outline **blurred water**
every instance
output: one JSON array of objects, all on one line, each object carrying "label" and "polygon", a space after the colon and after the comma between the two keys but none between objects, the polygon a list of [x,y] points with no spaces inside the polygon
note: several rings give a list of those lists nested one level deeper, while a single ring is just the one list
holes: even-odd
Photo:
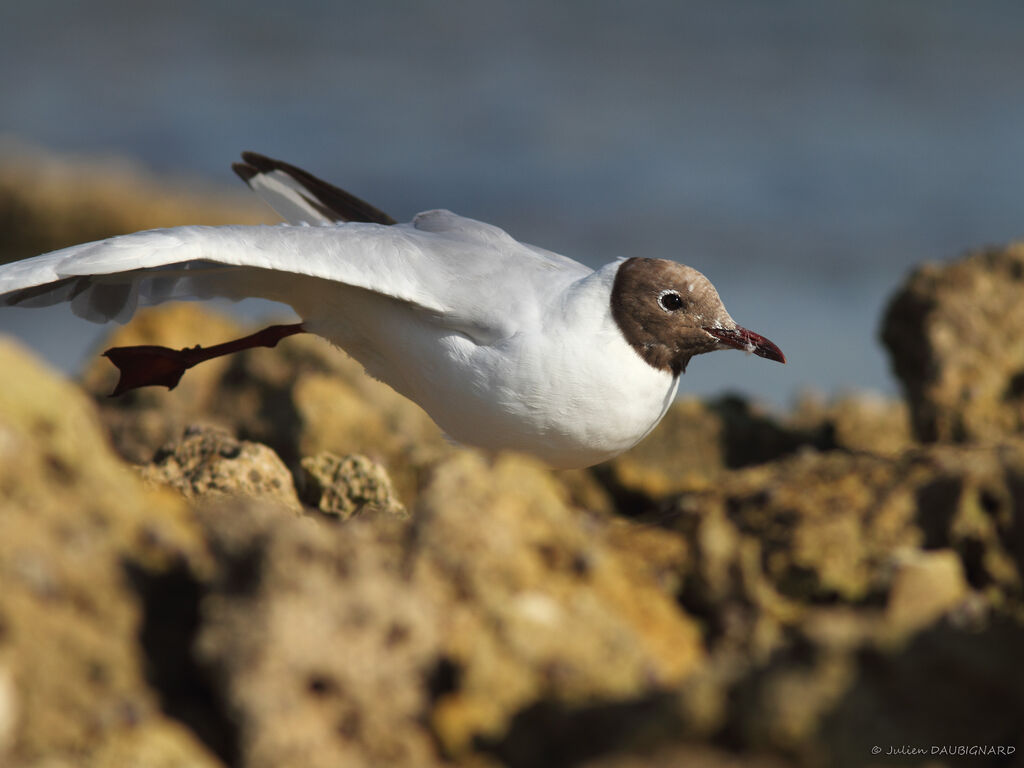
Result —
[{"label": "blurred water", "polygon": [[[682,389],[703,393],[737,390],[780,404],[800,390],[895,389],[876,335],[883,302],[913,264],[1024,236],[1024,45],[1024,3],[920,0],[690,0],[515,2],[454,0],[367,3],[186,0],[163,4],[107,0],[39,0],[0,8],[0,130],[56,149],[134,156],[158,171],[184,170],[230,180],[228,164],[242,148],[280,156],[349,188],[401,219],[425,208],[444,207],[501,225],[517,237],[598,265],[621,255],[663,256],[693,265],[712,277],[735,319],[779,343],[791,362],[783,367],[734,353],[705,356],[692,363]],[[0,311],[0,330],[21,334],[55,362],[76,365],[96,331],[61,312]]]}]

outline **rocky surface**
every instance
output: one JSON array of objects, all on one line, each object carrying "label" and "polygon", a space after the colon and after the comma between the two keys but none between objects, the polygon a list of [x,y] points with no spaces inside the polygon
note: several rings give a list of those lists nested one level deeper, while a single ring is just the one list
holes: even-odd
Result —
[{"label": "rocky surface", "polygon": [[923,441],[991,441],[1024,431],[1024,281],[1024,242],[1009,247],[982,250],[954,263],[921,265],[890,302],[883,322],[882,337],[890,352],[894,371],[901,380],[909,401],[916,435]]},{"label": "rocky surface", "polygon": [[682,681],[702,659],[699,634],[693,621],[678,609],[665,584],[612,529],[615,521],[594,519],[565,505],[564,495],[546,471],[522,459],[508,457],[489,467],[476,455],[459,454],[439,466],[408,522],[389,517],[358,517],[342,525],[294,524],[288,517],[240,506],[204,516],[221,569],[208,588],[197,649],[202,662],[222,683],[227,705],[235,715],[242,765],[434,765],[442,753],[458,760],[476,748],[501,749],[510,720],[540,700],[565,707],[659,691]]},{"label": "rocky surface", "polygon": [[[239,440],[222,429],[194,425],[186,428],[180,441],[166,445],[155,453],[151,461],[138,471],[148,482],[173,487],[191,500],[222,495],[250,497],[278,504],[298,512],[301,508],[292,476],[278,456],[265,445]],[[333,484],[327,483],[324,493],[333,492]]]},{"label": "rocky surface", "polygon": [[[106,766],[113,765],[219,766],[212,753],[220,736],[163,711],[157,681],[168,660],[157,653],[153,633],[158,625],[170,630],[166,642],[188,641],[184,630],[173,627],[174,607],[159,601],[159,587],[184,569],[200,572],[206,567],[203,536],[182,498],[163,489],[150,490],[109,450],[93,405],[83,393],[34,362],[25,351],[0,341],[0,687],[0,765]],[[183,676],[179,684],[202,690],[203,683]],[[187,655],[187,647],[169,649],[167,658]],[[194,713],[200,720],[206,715],[200,705]]]},{"label": "rocky surface", "polygon": [[1024,444],[993,451],[987,448],[915,449],[896,459],[836,452],[808,453],[735,473],[721,489],[680,496],[660,521],[683,533],[697,548],[679,596],[683,609],[704,621],[711,652],[709,661],[683,690],[691,723],[700,723],[700,733],[727,734],[748,748],[796,755],[804,765],[862,765],[869,761],[864,751],[874,744],[982,742],[1012,744],[1019,738],[1023,667],[1008,656],[997,662],[981,649],[1022,639],[1019,525],[1013,522],[1024,508]]},{"label": "rocky surface", "polygon": [[315,456],[303,458],[301,462],[304,496],[307,502],[326,516],[346,520],[358,515],[384,513],[403,518],[408,517],[405,508],[397,499],[386,470],[382,465],[364,456],[356,454],[339,457],[326,451]]},{"label": "rocky surface", "polygon": [[[301,336],[190,370],[176,391],[144,390],[109,400],[114,368],[102,359],[72,386],[7,342],[0,348],[0,766],[419,766],[514,767],[1020,765],[1024,724],[1024,447],[1015,392],[1018,318],[1011,296],[1019,247],[920,271],[892,302],[885,338],[903,355],[908,404],[854,396],[831,404],[805,398],[790,414],[772,414],[740,400],[679,401],[647,441],[611,463],[583,472],[552,472],[519,455],[488,457],[447,444],[422,411],[364,375],[336,349]],[[212,344],[246,332],[231,321],[189,304],[143,313],[109,343]],[[989,344],[976,317],[1005,329],[999,343]],[[956,753],[971,748],[1014,750],[1011,755]],[[887,757],[890,748],[924,751]]]},{"label": "rocky surface", "polygon": [[[344,363],[323,360],[335,351],[308,343],[274,361],[274,351],[258,350],[219,370],[198,371],[191,398],[173,404],[177,392],[144,392],[117,403],[97,393],[92,403],[8,348],[0,423],[53,423],[13,451],[32,466],[14,466],[4,486],[3,541],[17,542],[36,520],[16,511],[24,495],[48,496],[53,524],[37,535],[39,559],[10,559],[29,596],[1,614],[9,635],[55,632],[32,612],[50,616],[51,569],[82,569],[60,532],[94,507],[150,531],[166,524],[153,498],[169,508],[183,541],[161,531],[136,537],[162,554],[151,560],[101,533],[98,560],[112,577],[85,576],[103,609],[129,618],[65,616],[60,633],[102,632],[102,653],[63,640],[62,687],[90,689],[93,664],[108,658],[105,677],[130,680],[128,722],[113,721],[114,735],[40,747],[35,731],[96,728],[82,710],[40,704],[52,721],[30,713],[32,696],[81,696],[47,691],[46,677],[0,675],[0,733],[13,765],[32,765],[37,755],[83,755],[84,764],[106,765],[124,753],[175,764],[271,765],[671,765],[687,759],[710,765],[867,765],[871,745],[958,740],[1017,745],[1024,678],[1016,651],[1022,637],[1024,443],[925,446],[910,442],[901,408],[875,401],[807,402],[782,419],[734,401],[678,404],[662,429],[636,451],[588,473],[555,473],[512,455],[491,460],[433,439],[417,454],[421,411],[383,394]],[[302,450],[321,444],[322,425],[276,415],[274,402],[291,402],[309,376],[325,387],[329,364],[334,390],[351,396],[319,407],[356,410],[350,429],[329,433],[343,455]],[[668,449],[682,428],[705,436],[702,471],[673,471]],[[220,322],[192,306],[150,313],[142,328],[215,326]],[[73,468],[74,477],[106,491],[50,491],[55,466]],[[151,450],[146,442],[200,416],[221,426],[182,428],[176,440]],[[50,455],[66,433],[91,446],[56,463]],[[105,433],[128,455],[151,454],[135,471],[102,447]],[[300,458],[289,468],[268,445],[236,438],[256,433]],[[7,670],[36,668],[13,652],[0,632],[0,657],[19,660]],[[400,501],[390,485],[391,472],[413,479]],[[85,425],[67,421],[70,403],[78,402]],[[4,692],[14,715],[3,725]],[[242,387],[237,371],[253,372]]]}]

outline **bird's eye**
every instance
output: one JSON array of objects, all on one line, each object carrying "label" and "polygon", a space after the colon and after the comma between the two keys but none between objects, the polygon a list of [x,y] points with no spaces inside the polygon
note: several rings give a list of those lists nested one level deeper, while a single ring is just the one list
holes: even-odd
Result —
[{"label": "bird's eye", "polygon": [[661,307],[665,310],[670,312],[680,309],[684,303],[680,295],[674,291],[665,291],[660,295],[658,300]]}]

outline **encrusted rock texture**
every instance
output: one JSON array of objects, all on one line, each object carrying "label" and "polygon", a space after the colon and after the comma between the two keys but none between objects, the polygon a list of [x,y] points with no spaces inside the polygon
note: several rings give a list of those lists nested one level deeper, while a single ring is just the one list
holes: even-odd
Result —
[{"label": "encrusted rock texture", "polygon": [[[896,291],[881,330],[907,395],[906,403],[858,395],[829,403],[808,398],[784,415],[735,398],[679,401],[644,444],[613,461],[586,471],[556,472],[518,455],[485,456],[447,443],[425,415],[320,339],[300,337],[193,368],[174,391],[148,389],[109,399],[117,372],[102,359],[70,383],[10,341],[0,341],[0,766],[234,768],[373,766],[554,767],[1020,765],[1024,730],[1024,377],[1023,248],[1014,246],[919,269]],[[246,332],[237,322],[188,303],[146,311],[109,337],[109,344],[209,345]]]},{"label": "encrusted rock texture", "polygon": [[933,442],[998,442],[1005,434],[1024,431],[1024,262],[1024,243],[978,251],[951,265],[927,264],[916,270],[889,303],[881,335],[892,354],[893,368],[903,384],[910,405],[914,431],[919,440]]}]

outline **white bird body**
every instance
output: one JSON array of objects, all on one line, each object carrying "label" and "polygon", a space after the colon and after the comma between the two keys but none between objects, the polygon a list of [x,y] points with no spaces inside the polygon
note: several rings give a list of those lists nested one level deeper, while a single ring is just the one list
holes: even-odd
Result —
[{"label": "white bird body", "polygon": [[364,292],[328,292],[313,310],[303,314],[308,328],[342,346],[372,374],[424,408],[445,432],[458,441],[492,450],[511,449],[530,452],[555,467],[585,466],[603,461],[633,446],[658,423],[675,396],[678,377],[647,365],[624,340],[609,311],[608,297],[615,270],[615,264],[558,287],[556,280],[521,298],[516,307],[517,322],[482,340],[407,306],[383,306],[380,297]]},{"label": "white bird body", "polygon": [[[626,258],[594,271],[570,259],[518,242],[499,228],[443,211],[422,212],[406,225],[332,220],[309,202],[316,188],[297,169],[279,164],[293,173],[254,172],[246,180],[295,223],[275,226],[180,227],[135,233],[72,247],[0,267],[0,302],[34,307],[69,300],[76,314],[92,321],[127,320],[138,305],[185,298],[261,297],[289,304],[302,319],[302,328],[327,338],[361,363],[368,373],[420,405],[452,439],[491,450],[512,449],[532,453],[555,467],[584,467],[612,457],[635,445],[657,425],[675,396],[681,369],[646,356],[651,343],[631,337],[612,301]],[[712,322],[714,334],[737,333],[723,306]],[[722,345],[704,332],[696,354]],[[673,264],[686,272],[683,290],[692,289],[695,271]]]}]

